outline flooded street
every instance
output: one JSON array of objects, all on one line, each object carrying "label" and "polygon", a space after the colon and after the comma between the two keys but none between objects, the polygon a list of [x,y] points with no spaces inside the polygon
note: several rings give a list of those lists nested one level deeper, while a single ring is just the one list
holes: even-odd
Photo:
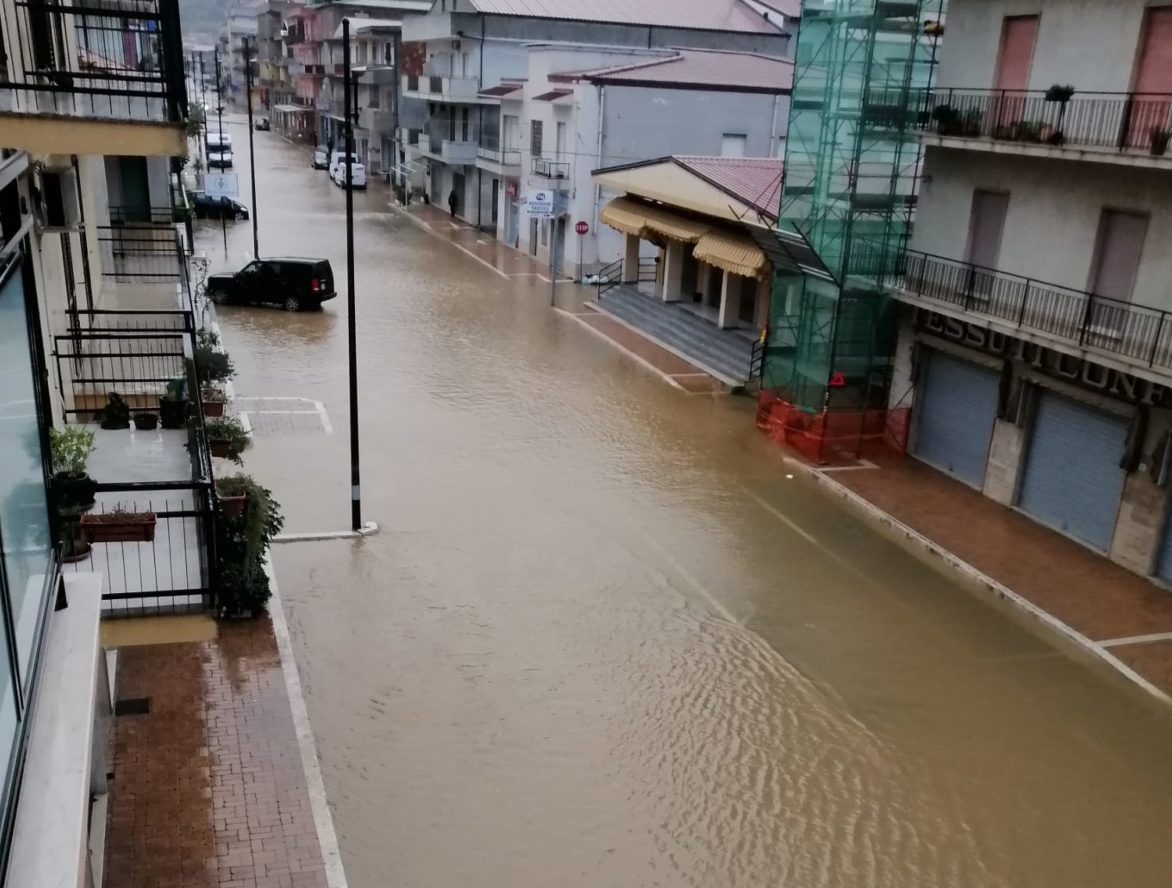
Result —
[{"label": "flooded street", "polygon": [[[783,454],[755,431],[748,398],[686,396],[548,306],[548,284],[530,277],[505,279],[388,209],[385,188],[355,196],[364,512],[382,531],[365,541],[287,544],[274,557],[352,888],[731,886],[946,888],[950,886],[1166,886],[1172,869],[1172,724],[1166,714],[1099,672],[1067,657],[861,524],[812,486],[788,477]],[[235,390],[258,430],[246,467],[277,492],[292,531],[341,530],[349,525],[345,299],[339,297],[318,314],[231,307],[219,311],[225,341],[240,372]],[[345,281],[344,194],[308,163],[308,150],[264,132],[257,136],[261,254],[329,257],[341,290]],[[199,223],[197,241],[216,271],[251,259],[251,228],[230,222],[227,259],[217,223]],[[233,125],[243,201],[248,204],[246,129]]]}]

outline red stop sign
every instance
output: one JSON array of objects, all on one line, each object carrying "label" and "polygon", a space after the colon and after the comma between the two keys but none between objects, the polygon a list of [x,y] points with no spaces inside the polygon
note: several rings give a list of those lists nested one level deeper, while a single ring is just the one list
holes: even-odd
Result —
[{"label": "red stop sign", "polygon": [[575,229],[578,235],[581,236],[586,235],[589,231],[589,224],[585,221],[580,221],[576,223]]}]

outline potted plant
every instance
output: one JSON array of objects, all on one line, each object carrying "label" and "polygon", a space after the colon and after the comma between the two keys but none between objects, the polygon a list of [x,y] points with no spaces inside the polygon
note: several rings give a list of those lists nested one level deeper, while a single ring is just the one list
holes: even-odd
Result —
[{"label": "potted plant", "polygon": [[932,112],[932,119],[936,122],[938,135],[958,135],[961,131],[960,123],[961,119],[960,113],[950,105],[944,104],[935,107]]},{"label": "potted plant", "polygon": [[160,397],[159,402],[160,423],[163,429],[177,429],[182,428],[186,421],[187,408],[186,389],[186,378],[181,374],[167,382],[165,393]]},{"label": "potted plant", "polygon": [[212,383],[224,382],[235,376],[235,369],[229,355],[220,348],[219,338],[214,332],[207,330],[200,330],[197,335],[194,359],[197,379],[202,387]]},{"label": "potted plant", "polygon": [[270,543],[283,527],[283,519],[279,507],[268,490],[249,477],[242,475],[220,481],[245,498],[245,505],[239,514],[225,514],[216,522],[218,583],[217,612],[222,617],[242,618],[256,616],[263,611],[271,594],[268,577],[264,569],[264,557]]},{"label": "potted plant", "polygon": [[1160,127],[1153,127],[1150,132],[1151,138],[1151,154],[1154,156],[1163,156],[1167,150],[1172,133],[1171,129]]},{"label": "potted plant", "polygon": [[125,509],[119,504],[109,512],[90,512],[81,516],[81,528],[84,538],[91,543],[136,542],[150,542],[154,541],[157,516],[152,512],[133,512]]},{"label": "potted plant", "polygon": [[148,430],[153,430],[157,428],[159,419],[158,414],[148,411],[141,411],[133,414],[133,422],[136,429],[141,431]]},{"label": "potted plant", "polygon": [[109,430],[128,429],[131,424],[131,411],[129,406],[119,393],[112,391],[108,394],[107,404],[99,412],[101,429]]},{"label": "potted plant", "polygon": [[1065,85],[1058,84],[1054,84],[1045,92],[1045,101],[1050,102],[1058,102],[1064,104],[1069,101],[1075,92],[1074,86],[1069,84]]},{"label": "potted plant", "polygon": [[224,458],[240,463],[240,457],[250,444],[250,436],[239,419],[231,416],[212,418],[204,424],[210,451],[213,456]]},{"label": "potted plant", "polygon": [[223,417],[227,398],[225,392],[220,388],[208,385],[201,388],[201,404],[204,417]]},{"label": "potted plant", "polygon": [[250,493],[255,484],[249,476],[243,475],[234,475],[216,480],[216,494],[222,513],[227,517],[235,518],[243,515],[247,507]]},{"label": "potted plant", "polygon": [[88,459],[95,448],[95,436],[93,430],[80,426],[49,429],[52,470],[51,499],[59,524],[63,560],[67,562],[81,561],[90,554],[90,546],[79,534],[79,522],[80,516],[94,505],[97,484],[86,472]]}]

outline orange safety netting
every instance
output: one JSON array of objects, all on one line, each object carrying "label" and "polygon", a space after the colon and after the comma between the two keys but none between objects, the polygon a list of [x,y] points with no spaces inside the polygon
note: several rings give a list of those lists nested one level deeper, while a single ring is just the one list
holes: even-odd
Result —
[{"label": "orange safety netting", "polygon": [[834,409],[815,413],[803,410],[771,392],[761,391],[758,398],[757,427],[772,439],[793,448],[811,461],[820,464],[839,464],[855,462],[859,459],[906,453],[910,423],[909,408],[881,409]]}]

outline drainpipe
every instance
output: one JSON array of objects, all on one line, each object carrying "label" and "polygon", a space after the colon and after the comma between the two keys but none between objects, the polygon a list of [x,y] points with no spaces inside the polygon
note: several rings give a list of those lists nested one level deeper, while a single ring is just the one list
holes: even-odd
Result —
[{"label": "drainpipe", "polygon": [[[605,107],[605,84],[596,84],[598,95],[597,141],[595,169],[601,168],[603,164]],[[600,266],[600,258],[597,251],[601,195],[601,185],[596,183],[593,217],[592,221],[593,229],[592,229],[596,252],[595,261],[596,266]],[[581,268],[578,273],[582,274]]]},{"label": "drainpipe", "polygon": [[777,131],[780,100],[780,94],[775,94],[773,102],[772,120],[770,133],[769,148],[769,157],[776,157],[776,148],[780,138]]}]

